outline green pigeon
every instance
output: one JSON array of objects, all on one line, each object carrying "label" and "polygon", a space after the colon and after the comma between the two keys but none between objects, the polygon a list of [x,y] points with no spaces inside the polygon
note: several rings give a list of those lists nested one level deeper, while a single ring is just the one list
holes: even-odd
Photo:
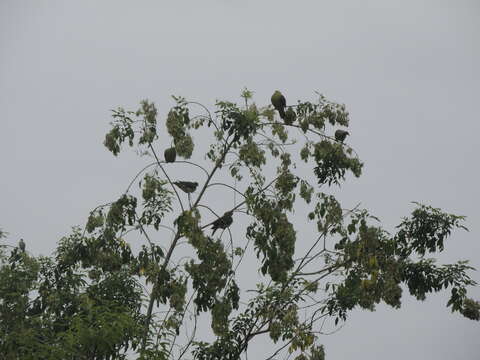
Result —
[{"label": "green pigeon", "polygon": [[24,252],[25,252],[26,246],[26,245],[23,239],[20,239],[19,243],[18,245],[21,251]]},{"label": "green pigeon", "polygon": [[164,156],[165,160],[167,163],[171,163],[175,162],[176,158],[176,151],[175,147],[173,147],[166,149],[164,152]]},{"label": "green pigeon", "polygon": [[176,182],[172,182],[183,191],[188,194],[193,193],[196,189],[198,185],[198,183],[196,182],[182,181],[178,181]]},{"label": "green pigeon", "polygon": [[281,118],[283,119],[285,118],[285,114],[286,100],[285,98],[279,90],[276,90],[272,96],[271,98],[271,102],[274,107],[279,113]]},{"label": "green pigeon", "polygon": [[219,218],[212,223],[212,227],[213,231],[212,234],[213,236],[217,229],[225,229],[229,227],[233,222],[233,211],[228,211],[223,214],[223,216]]},{"label": "green pigeon", "polygon": [[294,121],[295,123],[296,118],[296,114],[292,107],[288,107],[288,108],[283,119],[286,125],[292,125]]},{"label": "green pigeon", "polygon": [[335,140],[339,141],[343,143],[349,133],[346,131],[342,130],[338,129],[340,130],[336,130],[335,135]]}]

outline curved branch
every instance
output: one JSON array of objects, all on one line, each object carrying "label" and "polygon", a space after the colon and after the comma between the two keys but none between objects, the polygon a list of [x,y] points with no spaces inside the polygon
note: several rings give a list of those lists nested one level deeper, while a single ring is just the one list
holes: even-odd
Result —
[{"label": "curved branch", "polygon": [[203,171],[204,171],[207,177],[208,177],[209,174],[207,170],[203,167],[198,164],[188,161],[184,160],[182,161],[175,161],[175,163],[184,163],[195,166],[199,168]]},{"label": "curved branch", "polygon": [[197,207],[201,207],[205,208],[215,215],[218,219],[220,217],[216,212],[209,207],[205,205],[199,204],[198,203]]},{"label": "curved branch", "polygon": [[213,186],[218,186],[216,185],[228,187],[229,188],[233,190],[244,197],[245,199],[245,195],[241,192],[235,188],[230,185],[224,183],[220,183],[219,182],[215,183],[212,183],[208,185],[208,187]]},{"label": "curved branch", "polygon": [[133,184],[142,173],[148,168],[154,165],[158,165],[157,162],[153,162],[155,163],[151,163],[140,170],[135,176],[127,187],[125,191],[125,195],[126,194],[128,193],[130,189]]},{"label": "curved branch", "polygon": [[198,102],[190,101],[186,102],[187,106],[189,104],[193,104],[202,107],[208,114],[208,116],[211,121],[211,122],[215,127],[217,131],[219,131],[218,126],[214,120],[208,108],[204,105]]}]

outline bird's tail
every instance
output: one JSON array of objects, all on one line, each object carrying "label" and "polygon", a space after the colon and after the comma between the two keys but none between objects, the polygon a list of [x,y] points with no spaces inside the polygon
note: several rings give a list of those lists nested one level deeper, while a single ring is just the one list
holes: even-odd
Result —
[{"label": "bird's tail", "polygon": [[283,119],[285,119],[285,109],[282,107],[278,109],[280,117]]}]

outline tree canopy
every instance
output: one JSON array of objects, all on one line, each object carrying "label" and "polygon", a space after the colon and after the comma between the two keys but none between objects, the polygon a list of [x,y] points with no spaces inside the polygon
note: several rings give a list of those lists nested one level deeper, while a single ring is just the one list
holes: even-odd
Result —
[{"label": "tree canopy", "polygon": [[[204,105],[174,95],[174,105],[163,118],[154,103],[144,99],[136,112],[119,108],[112,110],[111,130],[105,136],[104,145],[115,156],[132,146],[142,163],[118,198],[91,210],[84,227],[74,227],[72,233],[61,239],[52,257],[36,257],[28,251],[28,239],[14,248],[0,247],[0,351],[8,359],[232,359],[241,359],[251,341],[260,336],[269,337],[272,343],[271,360],[281,351],[290,352],[296,360],[325,358],[322,337],[323,324],[330,319],[334,327],[347,320],[349,312],[355,308],[373,310],[381,302],[399,309],[405,291],[420,301],[433,292],[448,290],[451,295],[446,307],[472,320],[480,320],[480,303],[467,297],[467,288],[476,284],[467,273],[474,269],[465,261],[441,265],[436,263],[434,255],[444,250],[444,244],[454,230],[465,230],[464,218],[427,205],[416,203],[414,210],[391,231],[384,230],[378,218],[359,206],[345,209],[334,195],[345,180],[361,176],[363,164],[355,150],[348,145],[349,114],[345,106],[328,100],[318,93],[318,100],[290,102],[280,91],[275,91],[270,103],[259,107],[253,100],[253,93],[245,88],[240,104],[217,100],[213,111]],[[243,276],[252,266],[259,276]],[[209,331],[201,324],[209,319]],[[0,237],[9,236],[0,230]]]}]

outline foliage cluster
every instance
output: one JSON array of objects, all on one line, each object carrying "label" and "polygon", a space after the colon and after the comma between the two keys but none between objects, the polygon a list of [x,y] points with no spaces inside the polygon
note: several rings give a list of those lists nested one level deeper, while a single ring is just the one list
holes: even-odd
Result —
[{"label": "foliage cluster", "polygon": [[[430,206],[418,204],[410,216],[403,218],[393,234],[380,227],[378,219],[359,207],[345,210],[329,189],[341,185],[349,173],[356,177],[361,175],[363,164],[349,145],[333,136],[335,129],[348,127],[350,121],[345,106],[331,102],[321,95],[317,102],[301,101],[287,106],[287,102],[261,107],[252,102],[252,91],[242,92],[243,105],[218,100],[213,113],[203,105],[178,97],[165,119],[166,132],[161,129],[155,104],[145,99],[137,111],[113,110],[112,129],[106,134],[104,145],[117,157],[126,146],[135,147],[142,156],[152,160],[137,173],[124,193],[116,200],[92,210],[83,229],[76,228],[59,242],[53,257],[35,257],[20,247],[10,250],[3,246],[0,255],[0,352],[8,359],[144,359],[240,359],[255,338],[266,334],[277,348],[270,358],[282,351],[290,352],[298,360],[318,360],[326,358],[321,338],[325,321],[331,318],[333,327],[346,319],[353,308],[373,310],[380,301],[399,309],[405,289],[419,301],[434,292],[450,288],[448,307],[470,319],[480,320],[480,304],[467,297],[467,288],[476,284],[467,274],[472,268],[464,261],[443,265],[428,257],[444,250],[444,243],[454,229],[464,229],[464,217],[446,213]],[[205,173],[206,178],[186,199],[171,177],[171,169],[181,164]],[[220,186],[242,198],[240,202],[215,204],[206,201],[214,186]],[[250,267],[258,262],[259,280],[248,288],[240,288],[241,263],[247,261]],[[201,129],[209,131],[212,137],[203,162],[194,141],[194,133]],[[197,332],[199,317],[207,313],[211,320],[210,340]],[[173,147],[180,159],[164,161],[156,154]],[[183,243],[188,247],[189,255],[179,259],[175,256]],[[221,231],[213,235],[210,230],[213,222]],[[137,193],[132,185],[137,180],[140,187]],[[291,220],[306,210],[301,220]],[[174,234],[169,242],[165,235],[170,231]]]}]

